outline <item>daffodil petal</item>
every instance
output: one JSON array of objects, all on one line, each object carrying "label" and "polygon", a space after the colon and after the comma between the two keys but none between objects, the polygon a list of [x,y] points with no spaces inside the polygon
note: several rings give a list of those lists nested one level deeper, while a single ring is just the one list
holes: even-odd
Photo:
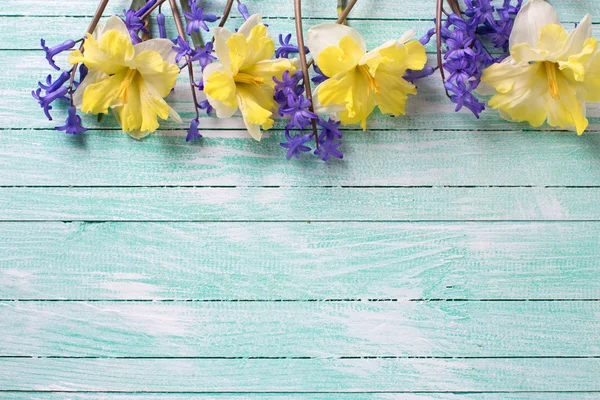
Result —
[{"label": "daffodil petal", "polygon": [[532,47],[529,43],[520,43],[515,45],[511,49],[511,55],[516,62],[537,62],[547,60],[550,53],[546,50]]},{"label": "daffodil petal", "polygon": [[225,69],[226,70],[231,72],[231,60],[229,54],[229,48],[226,43],[233,34],[232,32],[225,28],[216,27],[211,31],[213,31],[214,41],[214,49],[218,59]]},{"label": "daffodil petal", "polygon": [[585,43],[581,53],[570,56],[567,61],[562,61],[558,62],[559,68],[561,70],[569,70],[572,72],[574,81],[585,82],[586,67],[589,63],[589,60],[593,57],[597,50],[598,42],[595,38],[588,38]]},{"label": "daffodil petal", "polygon": [[257,62],[267,60],[271,58],[275,52],[275,45],[273,39],[267,36],[267,27],[261,24],[255,26],[247,37],[247,47],[254,50],[248,53],[244,61],[243,69],[249,66],[256,64]]},{"label": "daffodil petal", "polygon": [[170,108],[158,91],[153,86],[146,83],[143,79],[138,79],[141,106],[142,122],[139,129],[142,131],[154,132],[159,127],[158,118],[164,120],[168,119],[170,112]]},{"label": "daffodil petal", "polygon": [[375,100],[371,93],[367,80],[355,69],[337,79],[330,79],[324,82],[319,87],[317,94],[321,106],[326,110],[331,106],[333,112],[339,110],[339,105],[346,107],[339,114],[339,118],[343,125],[349,125],[359,123],[364,131],[366,128],[366,120],[375,107]]},{"label": "daffodil petal", "polygon": [[73,51],[69,57],[70,64],[84,63],[90,71],[101,71],[109,75],[114,74],[119,71],[130,66],[131,62],[135,53],[133,45],[131,43],[130,38],[115,30],[110,30],[103,35],[98,42],[89,34],[86,35],[85,44],[85,53],[82,54],[79,50]]},{"label": "daffodil petal", "polygon": [[98,38],[108,31],[112,30],[116,30],[125,36],[129,36],[129,32],[124,22],[119,16],[113,15],[107,19],[105,25],[99,25],[94,32],[94,37]]},{"label": "daffodil petal", "polygon": [[542,27],[540,31],[540,35],[537,47],[538,49],[542,49],[548,51],[548,53],[553,53],[558,51],[562,48],[566,41],[568,36],[566,31],[562,25],[558,24],[547,24]]},{"label": "daffodil petal", "polygon": [[226,43],[229,50],[229,54],[230,64],[229,68],[232,75],[236,75],[246,60],[248,56],[249,52],[246,37],[239,33],[237,33],[230,36]]},{"label": "daffodil petal", "polygon": [[339,46],[330,46],[326,48],[321,52],[316,61],[319,67],[325,75],[333,77],[341,73],[345,73],[357,67],[360,60],[364,54],[364,52],[360,47],[359,43],[351,36],[346,36],[340,39]]},{"label": "daffodil petal", "polygon": [[73,96],[73,100],[74,106],[78,109],[82,109],[83,97],[86,88],[90,85],[98,82],[104,79],[108,78],[108,75],[100,71],[90,71],[79,85],[76,90]]},{"label": "daffodil petal", "polygon": [[[232,104],[230,98],[227,98],[228,103],[233,105],[229,106],[217,99],[210,96],[206,91],[206,86],[205,87],[205,91],[203,92],[206,96],[210,104],[215,110],[218,118],[228,118],[232,116],[238,109],[237,100],[235,97],[235,92],[236,88],[234,87],[233,95],[234,95],[235,104]],[[210,64],[206,66],[203,72],[203,80],[206,84],[206,79],[212,74],[216,72],[226,72],[224,67],[220,62],[215,62]]]},{"label": "daffodil petal", "polygon": [[121,71],[111,76],[109,76],[92,84],[86,86],[83,94],[81,110],[85,113],[99,114],[108,112],[109,107],[114,106],[115,102],[118,98],[118,92],[121,86],[121,84],[126,74],[126,71]]},{"label": "daffodil petal", "polygon": [[559,127],[563,129],[574,129],[580,135],[584,132],[588,125],[588,121],[585,115],[585,106],[581,106],[584,99],[579,99],[575,89],[571,87],[563,77],[559,74],[557,78],[558,87],[560,95],[557,99],[548,98],[548,105],[547,114],[548,124],[552,126]]},{"label": "daffodil petal", "polygon": [[275,86],[274,78],[281,80],[284,72],[289,71],[292,75],[298,70],[297,59],[289,59],[282,58],[278,59],[273,59],[260,61],[243,71],[251,76],[263,79],[263,84],[271,87]]},{"label": "daffodil petal", "polygon": [[229,72],[225,70],[224,66],[220,63],[211,63],[204,69],[203,74],[204,90],[205,94],[211,98],[219,101],[228,107],[231,108],[237,107],[236,92],[236,85],[233,78]]},{"label": "daffodil petal", "polygon": [[246,88],[238,88],[238,100],[241,113],[245,124],[250,134],[255,140],[259,140],[263,137],[260,128],[261,124],[266,129],[270,128],[274,122],[270,117],[272,116],[272,112],[265,108],[260,103],[260,99],[256,99],[256,93],[251,91]]},{"label": "daffodil petal", "polygon": [[261,25],[265,26],[262,22],[262,15],[258,14],[253,14],[241,25],[237,32],[247,37],[249,37],[252,31],[255,27]]},{"label": "daffodil petal", "polygon": [[515,45],[521,43],[527,43],[534,48],[537,47],[540,36],[541,29],[544,25],[551,24],[561,24],[554,7],[544,0],[530,0],[524,4],[515,19],[509,42],[510,50]]},{"label": "daffodil petal", "polygon": [[405,107],[407,100],[409,94],[417,94],[416,87],[402,78],[402,75],[395,74],[392,69],[392,74],[386,71],[380,70],[377,73],[377,80],[380,87],[385,89],[375,93],[374,96],[377,104],[381,112],[385,114],[391,114],[396,116],[405,114]]},{"label": "daffodil petal", "polygon": [[380,56],[380,51],[387,48],[394,46],[401,47],[416,34],[414,30],[408,30],[402,35],[400,39],[395,39],[389,40],[372,50],[367,52],[361,59],[359,62],[360,66],[366,64],[371,60]]},{"label": "daffodil petal", "polygon": [[570,32],[561,49],[554,54],[553,53],[552,60],[563,60],[572,55],[580,53],[583,49],[587,39],[591,38],[592,34],[592,27],[590,15],[586,14],[574,30]]},{"label": "daffodil petal", "polygon": [[164,61],[160,54],[154,51],[146,50],[137,54],[135,58],[135,66],[146,82],[150,83],[159,93],[163,97],[169,95],[175,84],[180,71],[179,67],[175,64]]},{"label": "daffodil petal", "polygon": [[[138,55],[146,51],[152,51],[157,53],[160,55],[164,62],[171,64],[175,64],[176,53],[173,49],[173,43],[171,40],[159,38],[144,41],[134,46],[136,59]],[[140,67],[139,66],[136,62],[136,67]]]},{"label": "daffodil petal", "polygon": [[501,110],[513,120],[519,122],[528,122],[535,127],[542,125],[546,119],[546,99],[548,95],[548,87],[546,75],[541,64],[513,63],[497,63],[485,69],[482,76],[482,81],[491,85],[498,92],[489,100],[489,104],[492,108]]},{"label": "daffodil petal", "polygon": [[583,86],[586,92],[586,101],[595,102],[600,102],[600,52],[596,51],[589,62],[585,74],[585,78],[583,84]]},{"label": "daffodil petal", "polygon": [[358,44],[358,47],[362,50],[363,54],[366,52],[366,44],[364,38],[356,29],[343,25],[332,23],[322,23],[309,28],[307,36],[307,45],[312,55],[313,59],[317,62],[321,53],[328,47],[332,46],[339,47],[340,42],[343,37],[348,36],[352,37]]}]

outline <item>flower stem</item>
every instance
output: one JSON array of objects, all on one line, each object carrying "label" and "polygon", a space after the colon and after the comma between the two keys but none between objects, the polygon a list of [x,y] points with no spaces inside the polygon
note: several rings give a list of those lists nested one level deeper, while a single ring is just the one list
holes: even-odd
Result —
[{"label": "flower stem", "polygon": [[[348,15],[351,11],[357,2],[359,0],[350,0],[350,1],[347,5],[344,10],[339,16],[336,22],[338,24],[344,24],[346,23],[346,19]],[[315,61],[316,60],[312,59],[308,62],[308,67],[311,67]]]},{"label": "flower stem", "polygon": [[[101,0],[89,25],[87,29],[87,33],[92,34],[96,28],[108,4],[109,0]],[[71,105],[73,105],[73,95],[74,91],[73,88],[75,76],[77,70],[78,64],[74,64],[70,72],[70,76],[69,89]],[[80,45],[79,49],[83,54],[84,50],[85,40],[83,40],[81,45]]]},{"label": "flower stem", "polygon": [[231,9],[233,5],[233,0],[228,0],[224,9],[222,17],[220,22],[218,26],[222,28],[225,24],[228,18],[231,11]]},{"label": "flower stem", "polygon": [[[437,0],[436,9],[436,46],[437,66],[439,70],[442,79],[442,83],[445,84],[445,80],[446,81],[442,58],[442,37],[441,33],[442,21],[442,13],[448,15],[445,11],[443,7],[444,0]],[[461,11],[457,0],[447,0],[448,3],[453,13],[462,18]],[[447,97],[451,97],[447,89],[445,90]]]},{"label": "flower stem", "polygon": [[148,17],[155,9],[163,4],[166,0],[158,0],[155,4],[144,13],[140,18],[142,20]]},{"label": "flower stem", "polygon": [[[195,81],[194,78],[193,67],[189,56],[186,56],[188,70],[189,76],[190,86],[192,93],[193,100],[196,113],[196,118],[200,117],[198,108],[198,104],[195,86],[194,85]],[[176,0],[169,0],[175,22],[178,33],[182,38],[185,38],[186,33],[185,33],[177,5]]]},{"label": "flower stem", "polygon": [[[295,20],[296,32],[298,44],[299,56],[302,68],[304,85],[305,87],[306,97],[310,102],[309,110],[314,113],[314,109],[308,69],[309,68],[307,63],[302,26],[301,4],[301,0],[294,0]],[[315,138],[316,148],[319,149],[319,144],[317,128],[315,119],[311,118],[313,134]]]}]

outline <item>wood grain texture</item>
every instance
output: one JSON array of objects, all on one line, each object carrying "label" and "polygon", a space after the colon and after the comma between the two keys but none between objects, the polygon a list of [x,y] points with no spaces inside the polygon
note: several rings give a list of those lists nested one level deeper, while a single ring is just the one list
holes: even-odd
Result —
[{"label": "wood grain texture", "polygon": [[301,160],[287,161],[280,146],[282,131],[273,131],[272,136],[257,143],[247,138],[245,132],[220,132],[218,137],[209,137],[193,145],[187,144],[184,139],[185,131],[179,131],[166,135],[155,135],[142,142],[137,142],[119,132],[111,131],[94,132],[78,137],[70,137],[55,131],[6,130],[0,133],[0,186],[27,185],[58,186],[176,186],[180,185],[237,186],[524,186],[600,186],[600,133],[580,137],[569,134],[541,132],[519,132],[389,131],[347,134],[343,146],[345,160],[335,160],[325,165],[309,155]]},{"label": "wood grain texture", "polygon": [[228,188],[208,187],[130,187],[121,188],[103,187],[88,188],[84,187],[57,188],[3,187],[0,191],[0,220],[7,221],[213,221],[417,221],[462,221],[466,220],[489,221],[541,221],[545,220],[580,221],[600,221],[600,188],[548,188],[516,187],[473,188],[455,187],[402,188],[384,187],[377,188],[345,187],[237,187]]},{"label": "wood grain texture", "polygon": [[274,360],[264,359],[240,360],[174,359],[0,359],[0,389],[6,390],[151,391],[186,392],[190,391],[221,392],[254,391],[265,392],[308,392],[418,391],[574,391],[599,391],[600,358],[575,359],[571,358],[540,359],[536,358],[509,359],[298,359]]},{"label": "wood grain texture", "polygon": [[384,298],[417,299],[421,298],[468,299],[597,299],[600,291],[600,224],[596,222],[524,223],[507,222],[473,223],[371,223],[365,222],[303,223],[26,223],[0,223],[0,298],[9,299],[352,299]]},{"label": "wood grain texture", "polygon": [[583,357],[600,354],[600,341],[597,333],[600,328],[600,301],[513,301],[509,302],[471,301],[395,302],[337,301],[333,302],[181,302],[156,303],[150,302],[123,303],[107,302],[0,302],[0,357],[32,356],[37,357],[188,357],[218,358],[279,357],[285,358],[390,357]]},{"label": "wood grain texture", "polygon": [[[51,129],[65,118],[65,107],[55,106],[53,123],[45,120],[28,90],[51,71],[37,42],[39,35],[54,43],[81,34],[98,1],[6,0],[0,3],[0,256],[0,399],[54,399],[161,400],[206,399],[376,400],[390,399],[551,400],[600,398],[600,309],[600,105],[589,105],[590,131],[583,137],[544,126],[539,132],[526,125],[508,123],[489,110],[477,121],[469,112],[454,113],[437,75],[419,82],[419,95],[408,100],[407,117],[394,119],[374,112],[366,134],[353,127],[345,128],[344,159],[325,165],[309,158],[287,163],[279,146],[285,121],[279,121],[260,144],[250,140],[239,117],[225,120],[202,117],[203,141],[189,146],[184,139],[186,126],[166,122],[158,134],[138,143],[119,132],[110,116],[100,124],[86,117],[89,132],[74,139]],[[359,0],[350,22],[372,47],[413,27],[419,36],[432,26],[435,2]],[[251,12],[264,12],[273,36],[293,31],[293,12],[288,0],[246,1]],[[600,23],[597,0],[553,1],[567,27],[589,12]],[[305,28],[334,18],[336,1],[304,0]],[[168,100],[188,121],[194,113],[184,78]],[[111,0],[108,13],[120,13],[131,0]],[[220,15],[225,0],[202,4]],[[233,28],[241,21],[235,10],[228,25]],[[600,25],[593,25],[595,37],[600,35]]]},{"label": "wood grain texture", "polygon": [[[350,15],[351,19],[363,19],[384,20],[388,19],[411,20],[425,19],[432,20],[435,14],[435,0],[424,0],[417,2],[409,0],[400,0],[387,4],[380,0],[363,0],[358,2]],[[67,3],[57,3],[49,8],[46,0],[13,0],[0,4],[0,16],[35,16],[39,15],[48,16],[92,16],[97,6],[96,2],[85,0],[71,0]],[[564,0],[552,2],[563,22],[579,22],[585,13],[589,13],[594,20],[600,20],[600,11],[595,0]],[[294,18],[293,7],[285,0],[269,0],[267,8],[262,0],[249,0],[243,2],[248,6],[250,13],[260,13],[266,16],[285,18]],[[337,15],[336,10],[337,3],[333,1],[313,0],[303,0],[303,17],[308,18],[322,18],[326,16],[334,20]],[[130,0],[114,0],[108,5],[107,14],[119,13],[130,5]],[[220,15],[226,2],[225,0],[220,0],[202,3],[206,10]],[[235,10],[231,15],[236,15]]]},{"label": "wood grain texture", "polygon": [[377,400],[508,400],[521,400],[525,399],[534,400],[597,400],[600,394],[596,392],[576,392],[512,393],[508,392],[466,393],[462,392],[452,393],[412,393],[408,392],[368,393],[321,393],[317,394],[281,393],[247,393],[229,394],[209,393],[187,393],[183,394],[167,393],[108,393],[104,392],[86,393],[61,392],[57,393],[23,392],[2,392],[3,399],[10,400],[99,400],[186,400],[239,400],[243,399],[262,400]]}]

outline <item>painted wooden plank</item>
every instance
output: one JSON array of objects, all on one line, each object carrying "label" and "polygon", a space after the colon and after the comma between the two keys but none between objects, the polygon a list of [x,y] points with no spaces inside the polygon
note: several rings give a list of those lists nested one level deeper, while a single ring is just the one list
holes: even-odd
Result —
[{"label": "painted wooden plank", "polygon": [[285,357],[417,357],[580,357],[600,355],[599,329],[600,301],[458,301],[408,302],[404,301],[264,302],[42,302],[0,302],[0,356],[67,357]]},{"label": "painted wooden plank", "polygon": [[[90,21],[86,18],[68,17],[0,17],[0,50],[40,50],[40,38],[44,38],[49,44],[57,44],[74,37],[82,37]],[[417,39],[434,26],[433,21],[399,21],[392,23],[387,22],[385,31],[376,21],[364,20],[352,21],[352,26],[360,32],[365,38],[369,48],[373,48],[392,38],[400,38],[407,30],[415,30]],[[276,42],[279,34],[293,33],[295,38],[295,24],[293,19],[267,18],[263,20],[269,27],[269,34]],[[167,37],[174,38],[177,34],[172,17],[166,16]],[[331,21],[325,18],[307,20],[305,28],[305,33],[311,26]],[[232,30],[240,26],[244,20],[240,18],[232,18],[227,25]],[[35,36],[28,30],[19,29],[24,25],[36,26]],[[435,52],[435,40],[426,45],[429,52]],[[594,28],[594,33],[600,33],[600,26],[595,23]],[[154,36],[158,38],[158,29],[154,26]],[[211,39],[207,33],[206,38]]]},{"label": "painted wooden plank", "polygon": [[[73,17],[49,17],[45,16],[27,17],[4,17],[0,15],[0,50],[40,50],[40,38],[44,38],[48,44],[58,44],[69,38],[82,37],[87,28],[89,20],[85,18]],[[426,34],[434,25],[433,20],[402,20],[393,22],[378,20],[353,20],[350,24],[364,36],[368,49],[374,48],[393,38],[399,38],[409,30],[414,30],[416,39]],[[269,26],[269,34],[277,43],[278,35],[292,33],[295,42],[295,21],[291,19],[283,19],[275,17],[266,17],[262,20]],[[172,16],[166,16],[167,37],[172,38],[178,36]],[[331,21],[326,18],[314,18],[306,21],[303,26],[305,33],[312,26]],[[243,24],[243,18],[231,18],[226,26],[232,30]],[[594,38],[600,36],[600,19],[592,25]],[[435,39],[425,45],[428,53],[434,53],[436,48]],[[19,29],[25,25],[37,27],[34,36],[31,31]],[[155,24],[151,28],[154,37],[158,37],[158,29]],[[108,17],[101,19],[102,24]],[[381,25],[385,23],[385,30]],[[211,37],[206,34],[207,40]]]},{"label": "painted wooden plank", "polygon": [[427,298],[461,299],[600,299],[600,223],[591,222],[533,223],[370,223],[366,222],[308,223],[47,223],[0,223],[0,298],[13,299],[363,299],[378,298],[413,299]]},{"label": "painted wooden plank", "polygon": [[[538,133],[542,131],[558,131],[554,128],[545,126],[535,130],[526,123],[518,124],[508,122],[499,117],[498,113],[492,110],[482,113],[481,118],[477,119],[468,111],[455,112],[455,105],[447,99],[439,74],[434,74],[418,83],[419,94],[410,98],[407,104],[406,116],[395,118],[382,114],[377,110],[370,116],[368,125],[369,131],[386,129],[398,131],[408,130],[417,131],[432,129],[459,130],[526,130]],[[48,121],[27,88],[35,88],[37,82],[53,72],[47,63],[41,51],[0,51],[0,92],[6,100],[0,104],[0,117],[3,121],[3,129],[18,128],[47,128],[52,129],[57,123]],[[185,76],[181,76],[173,93],[167,99],[186,121],[196,116]],[[224,119],[203,115],[201,122],[202,133],[210,129],[245,129],[240,116]],[[600,103],[587,105],[587,116],[590,122],[587,133],[600,130]],[[95,116],[83,116],[85,126],[89,128],[99,127],[103,129],[119,128],[112,117],[106,118],[99,125]],[[53,113],[56,120],[62,122],[66,114],[66,105],[57,104]],[[161,124],[162,129],[179,129],[182,135],[187,126],[168,121]],[[276,118],[275,128],[283,128],[286,122]],[[429,55],[430,64],[435,65],[435,55]],[[25,124],[22,115],[32,115],[37,117],[27,119]],[[14,65],[27,65],[27,68],[15,70]],[[349,130],[360,130],[359,126],[350,126]],[[565,135],[576,136],[571,131]],[[242,136],[250,141],[248,134]]]},{"label": "painted wooden plank", "polygon": [[583,393],[579,392],[547,392],[543,393],[527,392],[512,393],[508,392],[497,393],[411,393],[407,392],[385,393],[321,393],[317,394],[281,393],[252,393],[224,394],[214,393],[208,394],[188,393],[184,394],[164,393],[108,393],[104,392],[86,393],[63,392],[53,393],[27,392],[2,392],[3,398],[7,400],[92,400],[137,400],[141,399],[150,400],[186,400],[191,399],[214,400],[238,400],[242,399],[261,400],[356,400],[490,400],[562,400],[566,399],[577,400],[596,400],[600,397],[600,393],[594,392]]},{"label": "painted wooden plank", "polygon": [[[432,20],[435,15],[435,0],[425,0],[417,2],[406,0],[399,0],[390,5],[382,6],[381,0],[360,0],[350,15],[351,18],[379,19],[423,19]],[[32,16],[45,15],[62,16],[66,15],[77,16],[91,16],[96,11],[97,1],[81,0],[71,0],[67,3],[58,3],[49,8],[46,0],[13,0],[0,3],[0,15],[27,15]],[[600,13],[595,0],[563,0],[552,2],[563,21],[574,22],[579,22],[585,13],[590,13],[593,19],[600,20]],[[269,0],[268,7],[259,0],[248,0],[244,2],[248,7],[251,13],[261,13],[268,16],[272,16],[290,18],[294,16],[293,5],[285,0]],[[313,0],[303,0],[303,17],[308,18],[319,18],[328,17],[334,20],[337,15],[335,1]],[[108,13],[119,13],[130,5],[130,0],[116,0],[109,2]],[[225,0],[216,2],[204,2],[203,6],[209,11],[220,15],[225,4]],[[238,13],[233,11],[233,15]]]},{"label": "painted wooden plank", "polygon": [[193,221],[425,221],[488,220],[600,220],[600,188],[493,187],[489,188],[439,187],[419,188],[304,187],[235,187],[231,188],[161,187],[88,188],[84,187],[55,188],[3,187],[0,191],[0,220],[9,221]]},{"label": "painted wooden plank", "polygon": [[142,142],[137,142],[119,132],[111,131],[90,132],[78,137],[71,137],[54,131],[8,130],[0,133],[0,185],[89,186],[177,186],[181,185],[220,186],[528,186],[600,186],[600,133],[579,137],[569,134],[541,132],[516,133],[433,131],[388,131],[348,134],[342,148],[346,155],[344,160],[334,160],[326,165],[309,156],[289,162],[279,144],[282,131],[273,131],[271,136],[258,142],[249,139],[246,132],[220,132],[218,137],[209,137],[193,145],[186,144],[183,130],[164,135],[155,135]]},{"label": "painted wooden plank", "polygon": [[529,391],[599,391],[600,381],[596,378],[600,372],[600,358],[577,359],[569,358],[550,359],[518,358],[510,359],[316,359],[271,360],[267,359],[238,360],[188,359],[0,359],[0,388],[5,390],[148,391],[186,392],[191,391],[225,392],[248,391],[306,391],[310,392],[329,391],[357,392],[368,391]]}]

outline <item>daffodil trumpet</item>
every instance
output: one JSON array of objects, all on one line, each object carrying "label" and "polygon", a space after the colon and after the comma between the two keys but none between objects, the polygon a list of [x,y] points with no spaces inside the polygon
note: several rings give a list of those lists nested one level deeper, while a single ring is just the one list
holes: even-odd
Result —
[{"label": "daffodil trumpet", "polygon": [[348,26],[324,22],[309,29],[307,39],[308,47],[317,65],[329,79],[315,88],[313,95],[317,112],[330,114],[344,125],[359,124],[364,131],[367,127],[367,119],[377,105],[382,113],[396,116],[405,114],[405,107],[408,95],[417,93],[416,86],[402,78],[407,70],[419,71],[423,69],[427,60],[424,46],[420,42],[410,39],[415,35],[414,31],[408,31],[399,40],[391,40],[367,53],[365,40],[359,32]]},{"label": "daffodil trumpet", "polygon": [[522,8],[516,17],[510,39],[510,56],[504,62],[492,65],[483,71],[482,81],[489,86],[491,97],[489,105],[500,112],[501,116],[510,121],[527,122],[534,127],[540,127],[545,121],[551,126],[575,131],[580,135],[586,130],[588,123],[586,116],[586,102],[600,102],[600,53],[598,49],[598,41],[592,37],[592,26],[589,14],[584,16],[580,23],[569,33],[563,27],[554,8],[544,0],[529,0]]}]

